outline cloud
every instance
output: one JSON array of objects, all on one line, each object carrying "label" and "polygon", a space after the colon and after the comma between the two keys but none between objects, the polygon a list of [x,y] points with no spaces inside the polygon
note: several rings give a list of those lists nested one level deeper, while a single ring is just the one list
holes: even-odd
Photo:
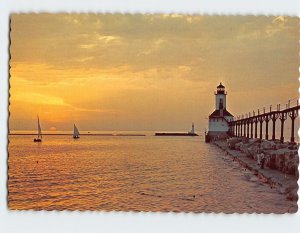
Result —
[{"label": "cloud", "polygon": [[[246,40],[256,40],[257,44],[261,43],[265,45],[264,39],[269,36],[272,41],[266,41],[272,47],[277,39],[273,37],[274,33],[281,32],[280,36],[288,35],[286,39],[293,39],[292,35],[297,21],[293,18],[256,17],[251,16],[239,17],[238,21],[234,17],[224,16],[199,16],[170,14],[172,15],[133,15],[111,14],[106,15],[84,14],[59,14],[53,15],[47,14],[27,15],[13,15],[12,20],[12,55],[14,62],[24,62],[43,63],[58,68],[107,68],[129,64],[135,69],[151,68],[162,64],[171,66],[189,63],[201,57],[207,60],[211,54],[227,49],[231,50],[234,56],[235,50],[245,50],[249,47],[253,51],[257,50],[254,46],[250,47]],[[218,58],[211,58],[212,62],[217,64]],[[284,26],[277,22],[284,22]]]},{"label": "cloud", "polygon": [[[48,96],[52,97],[52,113],[58,110],[86,119],[97,116],[108,124],[113,114],[129,114],[128,109],[134,113],[139,112],[149,116],[155,114],[163,115],[162,111],[167,111],[169,101],[172,111],[176,109],[175,105],[177,102],[168,97],[180,93],[182,99],[197,104],[190,99],[193,93],[196,98],[201,98],[207,105],[213,98],[207,93],[212,93],[217,82],[224,81],[235,94],[243,90],[250,95],[252,90],[260,89],[257,95],[263,98],[263,88],[267,87],[277,90],[288,82],[287,90],[291,91],[292,86],[297,84],[298,68],[298,18],[280,16],[276,17],[256,16],[210,16],[171,14],[144,14],[13,14],[11,20],[11,81],[12,106],[21,99],[38,104],[46,104]],[[193,108],[192,104],[183,104],[176,108],[185,111],[186,106]],[[27,95],[18,97],[18,93],[36,93],[37,96]],[[164,98],[158,99],[158,93],[168,93]],[[155,113],[149,114],[152,109],[156,109]],[[204,114],[195,109],[196,114]],[[203,104],[202,108],[210,108]],[[102,118],[106,113],[107,119]]]},{"label": "cloud", "polygon": [[68,104],[66,104],[62,98],[53,96],[49,96],[38,93],[28,93],[21,92],[14,94],[11,98],[12,101],[26,102],[34,104],[40,104],[53,105],[68,106]]}]

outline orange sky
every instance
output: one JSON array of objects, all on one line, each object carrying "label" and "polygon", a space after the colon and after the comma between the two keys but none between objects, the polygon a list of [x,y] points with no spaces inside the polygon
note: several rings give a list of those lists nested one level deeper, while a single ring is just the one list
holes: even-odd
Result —
[{"label": "orange sky", "polygon": [[10,126],[10,130],[34,130],[36,126],[36,114],[40,116],[43,129],[71,130],[74,122],[83,130],[189,130],[192,121],[196,123],[196,129],[203,130],[207,125],[207,118],[214,108],[214,91],[220,80],[224,83],[228,92],[227,108],[233,115],[245,113],[251,110],[297,97],[299,56],[298,18],[285,17],[245,16],[199,16],[169,15],[73,14],[12,14],[11,19],[11,31]]}]

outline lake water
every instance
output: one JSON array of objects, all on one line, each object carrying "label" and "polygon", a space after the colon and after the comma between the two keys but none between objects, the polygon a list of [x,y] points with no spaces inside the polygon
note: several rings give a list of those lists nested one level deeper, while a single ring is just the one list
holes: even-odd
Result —
[{"label": "lake water", "polygon": [[43,143],[33,143],[33,136],[9,136],[9,178],[8,185],[9,193],[8,197],[10,209],[59,210],[151,211],[216,212],[249,212],[280,213],[295,211],[296,203],[287,201],[285,197],[261,182],[257,178],[241,168],[228,157],[219,149],[212,145],[204,143],[202,137],[154,137],[149,133],[145,136],[82,136],[76,141],[70,136],[43,136]]}]

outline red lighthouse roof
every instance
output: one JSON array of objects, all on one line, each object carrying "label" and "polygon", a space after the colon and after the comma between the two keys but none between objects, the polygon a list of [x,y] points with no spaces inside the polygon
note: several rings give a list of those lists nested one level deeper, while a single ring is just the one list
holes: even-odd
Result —
[{"label": "red lighthouse roof", "polygon": [[220,81],[220,83],[217,87],[218,89],[221,88],[225,88],[225,87]]},{"label": "red lighthouse roof", "polygon": [[215,110],[212,114],[211,113],[209,117],[218,117],[229,116],[233,117],[233,115],[225,109],[223,109],[223,115],[222,115],[220,110]]}]

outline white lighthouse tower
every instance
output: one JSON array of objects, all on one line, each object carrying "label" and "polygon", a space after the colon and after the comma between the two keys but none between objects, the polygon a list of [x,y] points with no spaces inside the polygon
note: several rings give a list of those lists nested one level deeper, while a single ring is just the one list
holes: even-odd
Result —
[{"label": "white lighthouse tower", "polygon": [[214,138],[224,138],[228,137],[229,133],[229,122],[234,120],[233,119],[233,115],[229,112],[227,111],[226,106],[226,99],[227,93],[225,90],[225,86],[223,86],[221,82],[217,87],[217,91],[215,93],[215,111],[211,114],[209,116],[209,128],[208,132],[206,136],[206,141],[209,141]]}]

